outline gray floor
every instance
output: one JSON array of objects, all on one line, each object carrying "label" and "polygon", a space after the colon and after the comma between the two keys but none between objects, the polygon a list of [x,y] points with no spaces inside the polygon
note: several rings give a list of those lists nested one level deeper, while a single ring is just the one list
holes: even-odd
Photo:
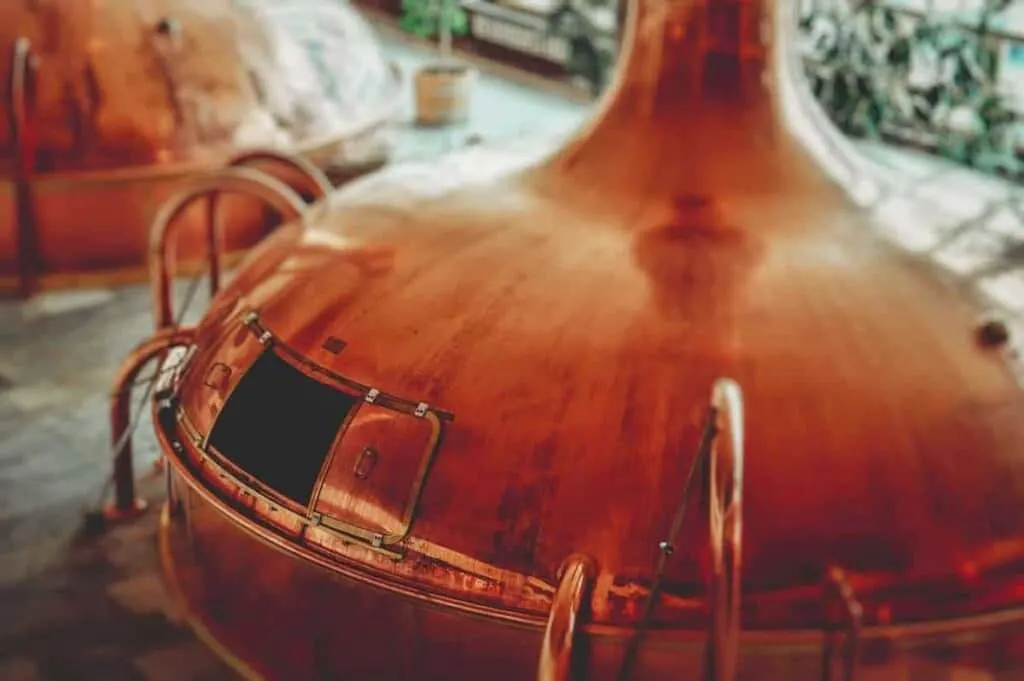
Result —
[{"label": "gray floor", "polygon": [[[109,291],[91,291],[42,296],[26,303],[0,302],[0,681],[115,681],[131,679],[190,681],[229,679],[234,677],[184,629],[175,624],[155,567],[154,514],[97,538],[81,534],[83,513],[100,502],[110,470],[106,398],[115,368],[131,347],[150,333],[152,322],[147,288],[138,286]],[[472,123],[452,131],[419,131],[409,124],[397,126],[397,157],[421,159],[464,144],[471,134],[498,141],[530,133],[560,134],[576,127],[589,108],[481,73]],[[885,160],[885,149],[875,154],[891,173],[910,180],[899,198],[903,201],[921,186],[935,187],[935,174],[950,175],[954,170],[935,171],[927,162],[918,168],[893,168],[904,161]],[[158,499],[160,483],[150,472],[155,449],[144,422],[136,439],[136,455],[144,493]],[[389,54],[410,68],[426,57],[421,50],[389,42]],[[996,198],[984,199],[982,209],[996,201],[1016,201],[1009,188]],[[192,316],[198,314],[205,302],[201,295],[192,307]],[[964,199],[962,221],[973,219]],[[921,206],[933,200],[923,196],[915,205],[929,215]],[[183,298],[188,282],[180,282],[177,295]],[[914,185],[914,176],[928,180]]]}]

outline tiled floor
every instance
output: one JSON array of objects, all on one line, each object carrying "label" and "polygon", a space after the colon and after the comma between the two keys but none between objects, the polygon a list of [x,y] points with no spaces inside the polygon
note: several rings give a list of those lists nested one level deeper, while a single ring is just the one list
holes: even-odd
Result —
[{"label": "tiled floor", "polygon": [[[25,304],[0,303],[0,681],[105,681],[138,680],[210,681],[234,678],[191,634],[174,623],[157,571],[154,541],[155,513],[96,538],[82,535],[83,512],[100,502],[110,470],[106,397],[114,370],[133,345],[147,335],[152,325],[147,288],[135,286],[117,290],[43,296]],[[994,224],[996,202],[1011,212],[1018,200],[1004,184],[978,181],[969,174],[877,150],[869,150],[891,189],[892,210],[905,210],[919,230],[903,237],[911,248],[940,251],[980,230],[956,230],[966,220]],[[490,140],[512,139],[527,132],[557,134],[570,130],[587,114],[587,107],[482,74],[478,86],[473,123],[454,131],[418,131],[408,125],[397,132],[399,158],[424,158],[462,144],[473,133]],[[136,455],[144,493],[154,500],[160,496],[160,481],[148,473],[156,449],[143,422],[136,440]],[[416,48],[390,44],[389,52],[408,67],[424,59]],[[1000,226],[1003,234],[1020,235],[1020,220]],[[956,182],[958,199],[941,182]],[[963,183],[969,182],[971,198],[963,198]],[[203,308],[204,300],[195,301],[193,316]],[[937,212],[933,204],[941,199],[946,207]],[[187,283],[181,282],[177,293],[183,297]]]}]

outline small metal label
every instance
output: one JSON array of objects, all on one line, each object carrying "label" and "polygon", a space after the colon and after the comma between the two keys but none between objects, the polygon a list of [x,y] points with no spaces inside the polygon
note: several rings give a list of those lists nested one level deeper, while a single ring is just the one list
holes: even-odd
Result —
[{"label": "small metal label", "polygon": [[380,390],[375,388],[371,388],[367,393],[364,399],[368,403],[374,403],[380,394]]}]

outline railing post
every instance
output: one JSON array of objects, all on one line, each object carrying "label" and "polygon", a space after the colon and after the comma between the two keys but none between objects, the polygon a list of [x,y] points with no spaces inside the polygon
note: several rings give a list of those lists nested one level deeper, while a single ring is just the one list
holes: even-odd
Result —
[{"label": "railing post", "polygon": [[863,608],[856,598],[853,588],[849,583],[843,570],[837,567],[830,567],[824,587],[823,597],[825,620],[822,661],[822,681],[833,681],[834,661],[837,646],[837,632],[832,629],[833,622],[842,621],[844,631],[842,653],[841,681],[854,681],[859,650],[859,641],[863,615]]},{"label": "railing post", "polygon": [[571,555],[561,567],[559,585],[554,596],[542,644],[537,676],[537,681],[567,681],[571,678],[579,626],[579,621],[586,606],[595,566],[589,557],[580,555]]},{"label": "railing post", "polygon": [[114,451],[113,472],[114,502],[104,508],[104,518],[111,522],[130,520],[140,515],[146,509],[146,503],[137,496],[135,484],[133,454],[131,438],[131,388],[143,366],[175,347],[185,347],[191,344],[195,337],[195,329],[167,327],[161,330],[135,348],[119,368],[114,381],[110,399],[110,417],[112,445]]},{"label": "railing post", "polygon": [[[711,444],[707,466],[709,501],[709,528],[712,564],[709,588],[711,615],[705,673],[707,681],[734,681],[737,667],[740,625],[742,546],[742,515],[744,448],[744,420],[742,392],[738,384],[730,379],[720,379],[714,384],[711,401],[717,435]],[[728,451],[728,457],[724,459],[722,443]]]},{"label": "railing post", "polygon": [[23,36],[14,41],[8,85],[8,95],[6,103],[10,118],[10,129],[15,155],[14,178],[15,206],[13,231],[16,237],[19,296],[26,298],[35,292],[36,282],[40,267],[37,228],[37,219],[32,188],[37,162],[37,133],[31,116],[34,105],[35,78],[37,66],[29,39]]},{"label": "railing post", "polygon": [[[272,164],[296,175],[301,179],[297,182],[288,181],[292,178],[280,178],[270,173],[265,173],[270,178],[278,181],[290,188],[305,201],[319,201],[328,195],[332,189],[328,179],[316,166],[302,158],[272,150],[253,150],[237,155],[228,162],[228,168],[249,168],[263,173],[257,166],[262,163]],[[219,223],[219,192],[210,192],[207,197],[206,244],[209,262],[208,269],[211,297],[220,290],[222,277],[221,237],[222,233]]]},{"label": "railing post", "polygon": [[[164,202],[153,222],[150,232],[150,262],[154,310],[157,330],[172,326],[174,318],[171,290],[175,260],[173,236],[177,217],[196,200],[224,192],[240,193],[259,199],[282,214],[285,219],[300,217],[305,209],[305,204],[299,195],[287,185],[261,172],[243,168],[228,168],[210,174],[197,180],[189,187]],[[216,285],[219,285],[220,261],[220,236],[216,217],[211,206],[207,228],[207,244],[211,249],[208,255],[211,270],[217,273]]]}]

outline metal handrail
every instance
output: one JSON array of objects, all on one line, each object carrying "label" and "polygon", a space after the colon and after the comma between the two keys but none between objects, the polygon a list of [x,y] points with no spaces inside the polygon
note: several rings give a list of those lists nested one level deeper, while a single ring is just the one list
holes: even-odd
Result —
[{"label": "metal handrail", "polygon": [[537,681],[568,681],[572,676],[576,636],[580,628],[579,623],[586,605],[595,566],[589,557],[577,554],[569,557],[562,566],[559,585],[554,596],[542,643],[537,676]]},{"label": "metal handrail", "polygon": [[328,178],[318,167],[308,160],[300,156],[294,155],[271,149],[253,149],[241,153],[233,157],[228,163],[228,167],[249,167],[254,164],[263,162],[270,163],[280,166],[299,174],[310,183],[309,188],[313,202],[323,198],[332,191],[332,186]]},{"label": "metal handrail", "polygon": [[723,460],[723,450],[716,437],[708,451],[709,507],[709,523],[712,566],[709,588],[711,615],[705,676],[710,681],[732,681],[736,676],[740,623],[742,544],[742,511],[744,451],[744,411],[741,387],[733,379],[719,379],[714,383],[711,399],[711,409],[717,434],[723,434],[728,457]]},{"label": "metal handrail", "polygon": [[[742,391],[733,379],[720,378],[714,383],[698,446],[682,491],[682,498],[674,516],[666,539],[658,543],[659,556],[650,590],[632,637],[629,641],[617,677],[618,681],[629,681],[636,663],[642,639],[649,625],[668,565],[683,525],[694,485],[700,474],[706,475],[709,489],[709,541],[712,557],[712,567],[708,587],[711,609],[704,673],[705,681],[733,681],[736,672],[740,623],[740,569],[742,561],[742,503],[744,448],[744,425]],[[730,456],[724,463],[717,437],[724,432]],[[723,477],[726,473],[728,484],[723,488]]]},{"label": "metal handrail", "polygon": [[136,379],[142,368],[156,358],[160,360],[156,375],[147,385],[142,402],[147,399],[162,372],[168,356],[168,351],[174,348],[186,348],[194,342],[196,333],[195,327],[180,327],[175,323],[162,329],[136,347],[123,362],[117,371],[110,396],[110,418],[112,446],[114,457],[112,480],[114,488],[114,502],[104,510],[106,520],[130,519],[145,509],[145,503],[137,496],[135,484],[134,459],[131,438],[137,424],[138,412],[133,419],[131,411],[131,391],[129,387]]},{"label": "metal handrail", "polygon": [[[264,172],[255,165],[262,163],[269,163],[300,175],[304,184],[300,188],[268,173],[268,177],[282,182],[290,187],[306,201],[316,202],[326,197],[333,190],[330,181],[318,167],[302,157],[270,149],[256,149],[239,153],[226,164],[230,168],[251,168],[256,171]],[[220,215],[218,210],[220,191],[209,194],[207,205],[207,249],[208,255],[220,251],[219,236],[222,232],[218,222]],[[219,291],[222,278],[220,257],[210,257],[208,265],[210,290],[211,297]]]},{"label": "metal handrail", "polygon": [[[196,200],[206,197],[213,197],[223,192],[239,193],[256,198],[278,211],[286,220],[301,217],[307,206],[300,196],[286,184],[262,172],[244,168],[225,168],[194,181],[188,188],[166,200],[155,217],[150,230],[150,263],[154,309],[157,331],[171,325],[174,317],[171,295],[171,283],[175,261],[172,237],[176,218]],[[219,291],[220,247],[219,223],[211,212],[206,228],[210,271],[218,274],[211,277],[211,293]]]},{"label": "metal handrail", "polygon": [[14,41],[6,102],[10,117],[10,130],[13,143],[15,160],[14,173],[15,205],[13,232],[16,236],[17,250],[18,283],[20,296],[26,297],[34,292],[35,282],[39,267],[39,253],[36,230],[36,211],[31,189],[32,177],[35,173],[37,148],[36,131],[31,127],[30,110],[32,104],[36,58],[32,50],[31,41],[22,35]]},{"label": "metal handrail", "polygon": [[845,620],[843,631],[841,681],[854,681],[856,674],[856,667],[863,616],[863,608],[857,599],[854,591],[842,569],[834,566],[829,569],[824,589],[824,601],[826,609],[826,628],[824,635],[822,661],[822,681],[832,681],[833,676],[835,652],[837,647],[837,636],[827,628],[832,618],[829,615],[830,606],[838,606],[841,612],[841,619]]}]

